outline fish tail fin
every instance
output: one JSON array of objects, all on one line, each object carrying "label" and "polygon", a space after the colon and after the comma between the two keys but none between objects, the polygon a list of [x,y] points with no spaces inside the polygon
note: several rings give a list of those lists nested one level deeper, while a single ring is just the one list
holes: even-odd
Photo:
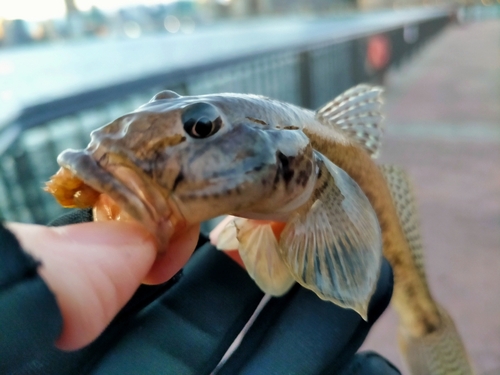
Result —
[{"label": "fish tail fin", "polygon": [[[406,172],[400,167],[389,165],[384,165],[380,168],[387,182],[413,261],[415,277],[406,277],[401,286],[395,286],[394,304],[398,304],[400,314],[412,309],[412,319],[400,319],[399,336],[399,342],[400,348],[412,375],[468,375],[473,373],[466,351],[459,334],[452,319],[446,311],[434,301],[429,291],[425,270],[423,248],[419,225],[418,214],[412,187]],[[414,291],[418,289],[419,293],[413,296],[410,292],[411,288]]]},{"label": "fish tail fin", "polygon": [[410,371],[411,375],[473,375],[474,373],[464,346],[453,321],[446,311],[440,307],[440,311],[441,323],[438,329],[428,334],[419,337],[415,337],[405,332],[404,328],[400,327],[398,340],[400,349]]}]

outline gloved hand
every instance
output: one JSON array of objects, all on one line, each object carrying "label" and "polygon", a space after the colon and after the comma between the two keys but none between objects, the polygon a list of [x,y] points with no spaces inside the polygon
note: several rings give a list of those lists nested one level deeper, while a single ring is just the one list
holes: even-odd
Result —
[{"label": "gloved hand", "polygon": [[[369,306],[369,321],[365,322],[354,312],[321,300],[313,293],[297,285],[283,297],[270,299],[255,318],[255,312],[264,296],[244,270],[223,253],[216,250],[201,235],[197,250],[182,271],[166,283],[153,286],[142,286],[101,335],[85,348],[70,352],[61,351],[52,345],[60,332],[61,320],[55,299],[36,272],[36,264],[31,257],[21,251],[12,236],[4,230],[0,235],[0,257],[4,263],[0,268],[0,374],[211,374],[246,325],[246,334],[224,364],[218,367],[217,374],[343,374],[399,374],[397,370],[384,359],[373,353],[355,354],[373,324],[387,306],[392,292],[392,273],[389,264],[384,261],[377,289]],[[57,220],[54,226],[91,220],[87,211],[76,211]],[[247,324],[253,318],[253,324]]]}]

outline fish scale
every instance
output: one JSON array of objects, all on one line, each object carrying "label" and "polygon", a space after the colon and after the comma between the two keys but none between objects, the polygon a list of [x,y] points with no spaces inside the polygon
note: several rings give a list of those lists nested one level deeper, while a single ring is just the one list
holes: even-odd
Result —
[{"label": "fish scale", "polygon": [[392,165],[381,165],[380,168],[386,180],[390,190],[392,198],[399,216],[402,228],[409,245],[416,266],[422,280],[426,281],[426,277],[424,259],[423,248],[418,219],[418,213],[413,191],[406,172],[400,167]]}]

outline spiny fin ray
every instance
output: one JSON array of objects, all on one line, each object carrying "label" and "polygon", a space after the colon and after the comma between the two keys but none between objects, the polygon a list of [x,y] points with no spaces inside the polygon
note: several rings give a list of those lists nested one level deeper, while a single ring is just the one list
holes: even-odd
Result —
[{"label": "spiny fin ray", "polygon": [[381,139],[383,131],[382,124],[383,117],[381,112],[383,88],[363,84],[354,87],[348,90],[321,108],[316,113],[316,119],[325,125],[329,126],[333,126],[339,129],[359,144],[374,158],[378,156],[381,144]]}]

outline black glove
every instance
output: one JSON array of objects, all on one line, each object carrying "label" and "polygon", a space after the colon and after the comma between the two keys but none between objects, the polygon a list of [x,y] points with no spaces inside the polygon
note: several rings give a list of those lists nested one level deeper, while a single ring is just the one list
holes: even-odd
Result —
[{"label": "black glove", "polygon": [[[0,374],[176,374],[210,374],[217,366],[229,347],[255,312],[264,295],[241,267],[224,254],[209,244],[206,237],[200,236],[199,247],[183,270],[167,283],[155,286],[142,286],[100,337],[87,347],[73,352],[63,352],[52,346],[63,324],[54,298],[36,272],[36,263],[22,251],[12,235],[3,228],[0,232],[0,251],[2,262],[0,268]],[[392,272],[388,263],[384,260],[378,285],[369,307],[369,322],[363,321],[358,314],[321,300],[313,293],[297,285],[283,297],[270,299],[248,330],[240,345],[218,371],[218,375],[253,374],[368,374],[400,374],[397,370],[383,358],[373,353],[355,354],[365,338],[371,326],[386,308],[392,293]],[[55,221],[53,226],[92,220],[89,211],[75,211]]]}]

